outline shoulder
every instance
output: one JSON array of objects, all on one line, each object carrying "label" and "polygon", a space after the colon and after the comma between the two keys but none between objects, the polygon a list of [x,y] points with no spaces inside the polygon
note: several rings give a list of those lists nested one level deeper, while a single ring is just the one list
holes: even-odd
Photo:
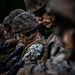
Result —
[{"label": "shoulder", "polygon": [[38,39],[40,40],[37,40],[33,42],[26,46],[26,47],[23,52],[23,56],[25,53],[25,52],[32,51],[33,50],[34,52],[34,50],[38,51],[36,50],[42,51],[44,48],[46,44],[46,41],[44,40]]},{"label": "shoulder", "polygon": [[37,39],[37,40],[33,42],[26,46],[26,49],[33,47],[36,47],[41,48],[39,47],[44,47],[47,43],[46,39]]},{"label": "shoulder", "polygon": [[27,48],[30,49],[37,49],[38,50],[43,48],[45,46],[43,44],[39,43],[35,43],[31,45]]}]

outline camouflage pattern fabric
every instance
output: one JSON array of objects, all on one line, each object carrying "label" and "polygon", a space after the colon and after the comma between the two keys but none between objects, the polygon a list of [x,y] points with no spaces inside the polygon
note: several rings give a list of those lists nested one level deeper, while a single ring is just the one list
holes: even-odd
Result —
[{"label": "camouflage pattern fabric", "polygon": [[[34,15],[33,14],[23,13],[15,17],[15,19],[13,20],[13,26],[15,26],[16,30],[18,30],[19,28],[22,29],[24,32],[28,32],[34,30],[37,26],[38,23]],[[12,50],[9,49],[7,50],[7,54],[6,54],[7,56],[4,57],[3,59],[6,59],[6,57],[8,57],[10,55],[10,53],[12,54],[12,52],[14,52],[14,50],[18,49],[20,47],[22,46],[25,47],[24,43],[23,43],[23,40],[21,38],[25,39],[23,36],[25,36],[25,35],[23,35],[23,32],[19,32],[15,34],[14,32],[14,34],[13,37],[7,40],[6,41],[4,44],[11,47],[10,48],[15,48]],[[19,58],[21,58],[20,54],[21,55],[21,52],[18,55],[16,55],[13,58],[11,58],[12,59],[7,62],[6,66],[8,67],[8,65],[10,63],[11,65],[9,65],[10,68],[12,64],[13,64],[20,59]],[[15,44],[14,47],[12,47],[13,45],[12,44]],[[22,26],[24,26],[23,28]],[[28,30],[30,28],[30,30]],[[24,29],[24,30],[23,29]],[[31,34],[30,34],[31,35]],[[28,41],[28,40],[27,41]],[[15,43],[16,43],[16,44]],[[8,55],[7,54],[8,54]],[[17,59],[18,59],[18,60]],[[14,62],[15,61],[15,62]],[[9,62],[9,63],[8,62]],[[14,63],[13,63],[14,62]],[[7,70],[8,70],[8,69]]]},{"label": "camouflage pattern fabric", "polygon": [[14,9],[16,10],[11,11],[9,15],[10,22],[12,22],[15,17],[21,13],[26,12],[22,9]]},{"label": "camouflage pattern fabric", "polygon": [[38,22],[33,14],[30,14],[26,12],[20,14],[14,18],[13,23],[14,28],[16,31],[20,31],[24,33],[25,33],[29,32],[33,30],[38,26]]},{"label": "camouflage pattern fabric", "polygon": [[[41,38],[37,40],[34,42],[29,44],[28,46],[25,48],[25,51],[23,55],[23,58],[22,59],[25,59],[25,64],[24,67],[22,68],[18,72],[17,75],[19,74],[26,74],[26,75],[35,75],[35,73],[33,73],[33,69],[36,68],[36,70],[39,69],[42,70],[40,69],[41,68],[40,62],[41,64],[42,56],[43,56],[43,52],[44,52],[44,46],[46,45],[47,42],[46,42],[46,40],[44,40],[43,38]],[[40,65],[39,67],[40,67],[40,68],[37,67],[37,68],[35,66]],[[28,60],[26,60],[27,58]],[[32,72],[31,72],[32,71]]]},{"label": "camouflage pattern fabric", "polygon": [[3,24],[9,24],[10,21],[9,16],[6,16],[4,19]]},{"label": "camouflage pattern fabric", "polygon": [[34,12],[39,10],[40,9],[44,6],[45,6],[46,2],[48,1],[46,0],[33,0],[35,1],[31,0],[24,0],[25,5],[27,12],[31,13],[35,13]]},{"label": "camouflage pattern fabric", "polygon": [[[28,69],[26,72],[24,71],[26,74],[31,75],[33,74],[34,75],[39,75],[37,74],[42,75],[74,75],[75,73],[74,74],[75,70],[75,66],[74,65],[75,63],[72,62],[66,59],[66,54],[65,49],[60,38],[56,35],[53,35],[51,40],[48,42],[50,42],[49,47],[51,44],[51,50],[50,54],[51,52],[50,56],[49,60],[48,58],[45,64],[41,63],[36,64],[36,65],[32,70],[32,72],[29,71],[31,73],[28,74]],[[30,69],[28,66],[27,69],[29,68]],[[52,43],[53,42],[55,43]],[[49,48],[50,50],[50,47]]]},{"label": "camouflage pattern fabric", "polygon": [[[66,51],[61,39],[60,38],[60,37],[54,34],[49,42],[48,51],[49,54],[50,52],[50,56],[48,56],[48,59],[45,64],[45,69],[47,74],[50,75],[48,74],[55,75],[68,75],[66,74],[70,75],[75,71],[74,66],[73,68],[74,63],[67,59],[66,56]],[[51,49],[51,50],[50,51],[50,49]]]}]

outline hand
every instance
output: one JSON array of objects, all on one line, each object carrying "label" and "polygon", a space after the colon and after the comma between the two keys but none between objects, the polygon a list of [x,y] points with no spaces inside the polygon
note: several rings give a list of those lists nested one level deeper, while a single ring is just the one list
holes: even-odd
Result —
[{"label": "hand", "polygon": [[5,41],[4,44],[8,44],[18,41],[15,39],[9,39]]},{"label": "hand", "polygon": [[13,46],[14,45],[15,46],[18,40],[14,39],[9,39],[7,40],[3,43],[7,46],[5,47],[10,47],[10,45]]}]

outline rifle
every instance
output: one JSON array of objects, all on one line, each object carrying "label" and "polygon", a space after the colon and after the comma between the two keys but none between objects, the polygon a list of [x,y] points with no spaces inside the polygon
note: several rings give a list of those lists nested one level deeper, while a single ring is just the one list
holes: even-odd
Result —
[{"label": "rifle", "polygon": [[2,63],[0,66],[0,73],[2,73],[3,69],[4,69],[7,62],[15,56],[20,52],[22,52],[24,48],[24,46],[21,46],[17,47],[15,51],[10,54]]},{"label": "rifle", "polygon": [[25,62],[21,60],[18,62],[12,67],[11,68],[8,72],[7,75],[16,75],[17,71],[21,68],[23,67],[24,63]]}]

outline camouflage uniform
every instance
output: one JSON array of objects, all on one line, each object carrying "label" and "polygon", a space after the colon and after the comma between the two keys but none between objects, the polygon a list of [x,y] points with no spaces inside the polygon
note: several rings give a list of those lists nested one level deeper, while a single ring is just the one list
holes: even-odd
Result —
[{"label": "camouflage uniform", "polygon": [[[63,40],[62,38],[61,38],[63,34],[63,32],[69,28],[72,28],[72,30],[75,30],[75,25],[74,27],[75,23],[75,15],[73,10],[74,4],[74,0],[73,1],[67,0],[48,0],[51,2],[48,2],[48,5],[50,12],[51,10],[56,14],[63,16],[61,17],[57,20],[56,19],[56,21],[58,25],[57,25],[60,31],[61,29],[62,33],[59,31],[58,35],[56,32],[57,32],[57,29],[55,33],[49,41],[48,48],[47,46],[48,54],[48,59],[45,64],[46,72],[48,75],[74,75],[75,74],[74,70],[75,72],[75,61],[73,61],[67,58],[67,53],[68,49],[67,51]],[[63,19],[60,18],[64,17],[63,18]],[[70,5],[68,4],[71,3]],[[61,23],[59,22],[62,21]],[[50,8],[49,6],[50,4]],[[55,18],[57,19],[57,17]],[[70,24],[72,25],[69,25]],[[62,34],[59,34],[60,33]]]},{"label": "camouflage uniform", "polygon": [[[41,74],[45,75],[43,74],[50,75],[75,75],[75,60],[74,62],[68,59],[67,58],[67,52],[66,54],[67,51],[63,43],[63,41],[61,37],[62,36],[59,36],[56,32],[52,37],[52,38],[47,41],[49,41],[47,49],[48,53],[47,52],[48,57],[45,64],[43,66],[44,66],[44,70],[42,66],[41,64],[39,68],[39,65],[36,66],[32,68],[34,70],[30,72],[32,73],[33,71],[33,74],[35,70],[36,73],[33,75],[37,75],[37,74],[41,75]],[[51,5],[49,6],[51,7],[47,6],[49,7],[46,9],[50,9],[47,11],[51,10],[57,14],[57,13],[63,17],[69,18],[66,20],[67,19],[63,19],[61,25],[60,22],[62,20],[60,20],[61,18],[58,19],[59,21],[57,21],[59,25],[58,24],[59,29],[61,27],[62,29],[62,27],[67,30],[67,28],[68,28],[72,27],[75,31],[75,26],[73,25],[75,25],[75,19],[74,7],[74,3],[75,1],[73,0],[72,1],[68,0],[50,0],[50,4],[48,1],[48,5]],[[70,22],[69,22],[70,20],[72,24],[73,22],[74,24],[71,25],[69,26],[71,27],[68,26]],[[29,73],[25,70],[27,69],[23,70],[27,72],[27,75],[29,75]],[[66,22],[68,20],[68,23],[66,27],[66,24],[67,22]],[[44,73],[45,72],[44,74],[42,73],[42,69]],[[62,23],[63,26],[61,26]]]},{"label": "camouflage uniform", "polygon": [[[48,51],[48,55],[47,53],[48,57],[47,55],[48,59],[45,64],[46,72],[47,74],[54,75],[59,75],[59,74],[58,70],[62,71],[60,73],[63,71],[63,67],[66,65],[64,64],[66,59],[65,58],[66,55],[64,45],[63,46],[62,41],[58,35],[54,34],[53,34],[50,39],[49,44],[47,49]],[[62,65],[64,66],[61,66]]]},{"label": "camouflage uniform", "polygon": [[6,45],[4,45],[5,40],[6,42],[5,35],[4,25],[0,24],[0,67],[2,63],[2,61],[9,55],[5,53],[7,53],[7,49]]},{"label": "camouflage uniform", "polygon": [[[31,71],[33,71],[31,73],[33,74],[30,74],[30,75],[34,74],[32,75],[39,75],[37,74],[41,75],[45,75],[43,74],[48,75],[74,75],[75,73],[75,63],[69,60],[68,60],[66,55],[68,54],[66,52],[68,51],[66,51],[61,39],[58,35],[54,34],[51,35],[53,36],[49,37],[51,38],[47,40],[50,40],[48,46],[47,48],[46,46],[47,50],[46,48],[47,53],[47,55],[46,53],[47,58],[44,64],[44,62],[43,62],[39,64],[38,64],[34,67],[33,67]],[[25,68],[24,72],[26,70]]]},{"label": "camouflage uniform", "polygon": [[[46,44],[46,41],[43,39],[41,38],[34,42],[31,43],[27,46],[27,48],[25,49],[25,52],[23,57],[22,60],[24,60],[25,61],[24,68],[23,69],[25,70],[23,72],[21,72],[22,74],[25,74],[28,75],[28,74],[31,75],[31,73],[32,73],[32,75],[34,74],[35,75],[33,72],[33,68],[36,67],[38,65],[41,68],[41,65],[40,65],[41,64],[42,58],[43,57],[43,53],[44,53],[44,48]],[[19,72],[17,73],[17,75],[20,73],[20,69]],[[40,71],[41,69],[40,70],[38,69]],[[22,68],[21,68],[22,69]],[[37,69],[37,68],[36,68]],[[31,72],[32,71],[32,72]]]},{"label": "camouflage uniform", "polygon": [[[17,9],[11,12],[11,13],[9,14],[9,16],[5,17],[4,21],[3,22],[5,29],[7,29],[8,30],[8,27],[10,31],[8,31],[7,35],[5,36],[5,41],[3,42],[3,46],[5,46],[5,51],[4,54],[2,54],[2,56],[1,56],[1,61],[2,61],[2,63],[0,65],[3,63],[3,61],[5,61],[7,58],[11,57],[12,54],[11,53],[13,53],[18,48],[19,44],[20,46],[25,46],[22,43],[20,43],[20,41],[16,38],[14,33],[12,33],[12,22],[14,18],[16,17],[18,14],[23,13],[25,11],[21,9]],[[11,67],[12,64],[14,64],[16,62],[16,60],[18,61],[18,60],[21,57],[18,55],[18,57],[15,56],[13,59],[11,58],[12,60],[10,60],[5,63],[6,64],[6,67]],[[9,66],[8,64],[10,64]],[[19,34],[19,33],[18,34]],[[6,49],[7,49],[7,50]],[[20,54],[20,53],[19,53]],[[18,57],[19,57],[19,58]],[[14,62],[15,61],[15,62]],[[8,70],[8,69],[7,69]]]},{"label": "camouflage uniform", "polygon": [[[25,46],[26,46],[23,52],[22,56],[23,58],[22,59],[23,63],[25,59],[29,60],[25,62],[25,66],[26,65],[29,63],[31,66],[33,62],[35,66],[37,62],[37,60],[40,60],[40,62],[43,54],[43,49],[46,43],[47,42],[43,39],[45,38],[40,38],[42,37],[38,31],[37,30],[38,22],[33,14],[29,14],[25,12],[21,14],[20,14],[14,18],[13,23],[13,30],[19,31],[20,32],[24,34],[24,37],[26,37],[26,42],[24,42]],[[37,33],[39,33],[37,34],[41,37],[39,38],[38,38],[32,42],[33,37],[34,38]],[[12,67],[8,74],[10,75],[11,71],[13,72],[14,70],[13,69],[15,68]],[[18,63],[20,62],[17,63],[19,68],[20,68]],[[18,30],[17,28],[18,26]],[[20,66],[22,66],[21,64]]]},{"label": "camouflage uniform", "polygon": [[8,16],[4,18],[3,24],[6,31],[8,32],[5,37],[5,43],[4,41],[3,45],[6,45],[7,49],[8,49],[6,53],[4,58],[3,59],[7,58],[10,54],[11,53],[14,51],[18,43],[18,40],[15,36],[14,38],[15,34],[12,33],[12,22],[15,17],[19,14],[24,12],[24,10],[22,9],[16,9],[12,11]]},{"label": "camouflage uniform", "polygon": [[14,51],[16,46],[18,42],[17,38],[14,37],[14,34],[12,34],[12,22],[15,17],[19,14],[25,11],[22,9],[15,9],[17,10],[13,10],[8,16],[4,18],[3,24],[6,31],[8,32],[5,37],[5,43],[4,41],[3,45],[6,45],[7,49],[8,49],[5,55],[2,56],[4,56],[3,59],[7,58],[10,54],[11,53]]}]

